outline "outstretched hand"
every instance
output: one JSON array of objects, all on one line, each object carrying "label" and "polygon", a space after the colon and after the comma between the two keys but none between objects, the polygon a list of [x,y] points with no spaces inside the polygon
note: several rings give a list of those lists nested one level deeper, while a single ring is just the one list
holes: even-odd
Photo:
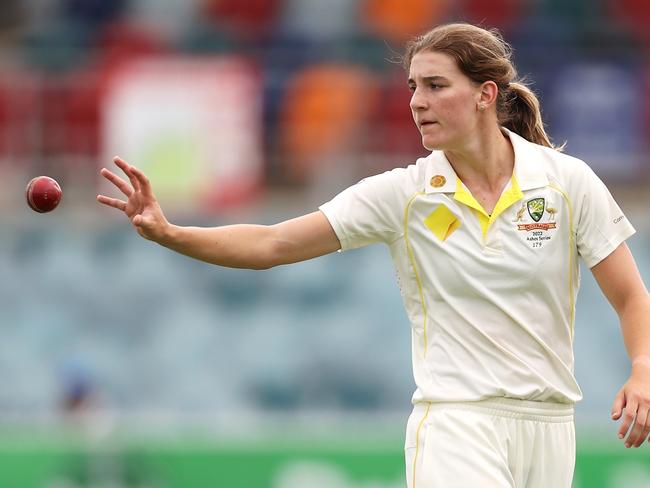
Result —
[{"label": "outstretched hand", "polygon": [[625,447],[638,447],[650,436],[650,364],[633,367],[632,375],[616,396],[612,411],[612,420],[623,419],[618,434],[619,439],[624,439]]},{"label": "outstretched hand", "polygon": [[103,204],[120,210],[130,219],[133,225],[141,236],[150,240],[159,241],[164,237],[169,225],[153,193],[150,182],[145,174],[119,157],[115,157],[114,162],[124,173],[128,177],[129,183],[106,168],[102,168],[100,174],[117,187],[127,199],[123,200],[102,195],[97,195],[97,201]]}]

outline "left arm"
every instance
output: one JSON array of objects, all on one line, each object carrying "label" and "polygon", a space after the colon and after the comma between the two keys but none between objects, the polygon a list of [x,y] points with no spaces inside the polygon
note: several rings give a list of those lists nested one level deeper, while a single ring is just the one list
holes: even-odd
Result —
[{"label": "left arm", "polygon": [[624,418],[618,433],[620,439],[626,436],[625,447],[638,447],[647,439],[650,432],[650,296],[642,280],[632,255],[627,245],[623,242],[617,249],[591,269],[594,276],[604,294],[619,316],[624,343],[632,364],[630,377],[616,396],[612,411],[612,418],[616,420]]}]

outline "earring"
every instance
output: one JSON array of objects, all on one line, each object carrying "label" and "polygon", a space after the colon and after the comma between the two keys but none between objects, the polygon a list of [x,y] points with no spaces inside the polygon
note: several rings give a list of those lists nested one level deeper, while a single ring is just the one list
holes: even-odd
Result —
[{"label": "earring", "polygon": [[480,112],[481,111],[485,110],[486,106],[483,104],[479,104],[478,109],[479,107]]}]

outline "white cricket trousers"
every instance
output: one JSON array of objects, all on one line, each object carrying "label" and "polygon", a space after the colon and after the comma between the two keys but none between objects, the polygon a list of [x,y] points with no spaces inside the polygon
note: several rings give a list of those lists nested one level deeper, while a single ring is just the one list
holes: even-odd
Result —
[{"label": "white cricket trousers", "polygon": [[574,405],[497,398],[482,401],[451,403],[416,403],[408,421],[405,446],[407,488],[571,488],[575,462]]}]

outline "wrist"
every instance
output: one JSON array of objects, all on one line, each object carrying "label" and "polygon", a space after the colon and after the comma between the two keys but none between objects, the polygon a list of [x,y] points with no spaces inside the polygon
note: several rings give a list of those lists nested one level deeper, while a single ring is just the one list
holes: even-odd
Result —
[{"label": "wrist", "polygon": [[159,237],[157,240],[158,243],[166,247],[172,246],[178,239],[179,227],[168,222],[166,222],[162,229]]},{"label": "wrist", "polygon": [[632,367],[633,369],[637,367],[649,368],[650,370],[650,355],[645,354],[641,354],[632,358]]}]

